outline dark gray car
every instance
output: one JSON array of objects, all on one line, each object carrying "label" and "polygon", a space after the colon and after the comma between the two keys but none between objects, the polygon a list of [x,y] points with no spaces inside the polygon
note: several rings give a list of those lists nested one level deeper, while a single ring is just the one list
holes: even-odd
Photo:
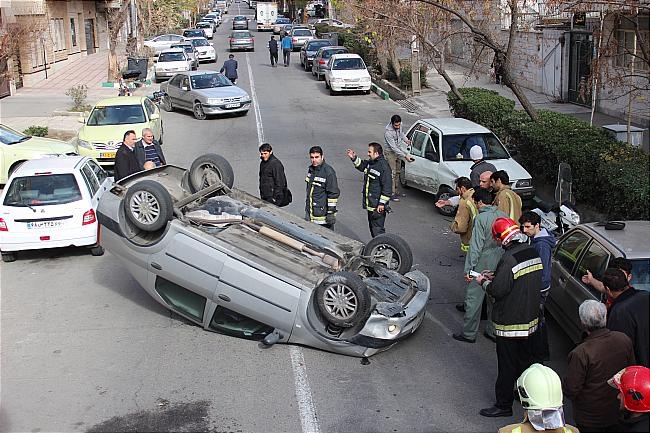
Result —
[{"label": "dark gray car", "polygon": [[386,349],[415,332],[423,321],[430,292],[429,279],[419,270],[411,270],[412,258],[410,249],[404,240],[393,234],[378,235],[366,245],[302,219],[233,187],[234,177],[230,164],[220,155],[208,154],[196,159],[189,170],[169,165],[137,173],[121,180],[102,196],[97,213],[102,229],[102,245],[124,264],[125,268],[157,302],[204,329],[242,338],[261,341],[267,346],[278,342],[304,345],[353,356],[369,356]]},{"label": "dark gray car", "polygon": [[243,16],[235,16],[232,21],[232,29],[235,30],[247,30],[249,27],[248,21],[247,17]]},{"label": "dark gray car", "polygon": [[249,30],[233,30],[229,36],[229,47],[230,51],[239,50],[247,50],[254,51],[254,38]]},{"label": "dark gray car", "polygon": [[318,50],[323,47],[331,46],[331,41],[327,39],[314,39],[309,41],[303,45],[300,51],[300,63],[306,71],[310,71],[314,57]]},{"label": "dark gray car", "polygon": [[319,49],[314,56],[314,58],[312,61],[312,75],[318,77],[316,78],[320,81],[324,76],[328,61],[331,56],[335,54],[342,54],[349,53],[348,49],[342,46],[327,46]]}]

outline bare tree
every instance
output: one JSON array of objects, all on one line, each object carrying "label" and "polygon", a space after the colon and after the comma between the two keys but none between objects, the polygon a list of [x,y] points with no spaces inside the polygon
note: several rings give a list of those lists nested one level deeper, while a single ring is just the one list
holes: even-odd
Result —
[{"label": "bare tree", "polygon": [[108,27],[108,40],[109,44],[108,63],[108,81],[119,80],[119,71],[120,69],[116,52],[118,36],[121,29],[126,21],[128,15],[127,11],[130,6],[131,0],[123,0],[119,9],[107,9]]}]

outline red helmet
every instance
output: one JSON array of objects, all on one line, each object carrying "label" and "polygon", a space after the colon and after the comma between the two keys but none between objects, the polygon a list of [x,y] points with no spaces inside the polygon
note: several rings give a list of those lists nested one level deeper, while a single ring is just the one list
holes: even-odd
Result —
[{"label": "red helmet", "polygon": [[634,412],[650,412],[650,369],[642,366],[630,366],[620,371],[607,382],[612,386],[617,387],[620,391],[622,396],[624,407],[628,410]]},{"label": "red helmet", "polygon": [[496,219],[492,225],[492,235],[495,240],[501,240],[504,244],[508,242],[515,234],[520,233],[520,229],[518,224],[513,220],[509,218],[500,217]]}]

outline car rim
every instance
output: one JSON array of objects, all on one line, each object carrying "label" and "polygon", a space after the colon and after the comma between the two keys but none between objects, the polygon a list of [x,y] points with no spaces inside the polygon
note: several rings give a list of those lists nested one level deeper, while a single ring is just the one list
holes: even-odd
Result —
[{"label": "car rim", "polygon": [[347,320],[353,317],[357,310],[358,304],[358,300],[355,294],[347,285],[341,284],[331,284],[325,291],[323,300],[326,310],[331,316],[341,320]]},{"label": "car rim", "polygon": [[379,245],[370,251],[371,260],[376,263],[383,264],[387,268],[391,270],[395,270],[399,269],[400,264],[402,260],[400,255],[398,251],[388,245]]},{"label": "car rim", "polygon": [[130,201],[130,207],[132,215],[140,222],[149,225],[155,222],[158,218],[160,214],[160,205],[155,196],[146,191],[137,191],[132,197]]},{"label": "car rim", "polygon": [[196,103],[194,107],[194,111],[196,118],[201,120],[205,118],[205,114],[200,103]]},{"label": "car rim", "polygon": [[219,171],[216,166],[210,164],[206,164],[201,166],[199,170],[201,182],[200,180],[201,189],[207,188],[208,186],[213,185],[221,181],[221,176]]},{"label": "car rim", "polygon": [[[438,198],[438,200],[448,200],[451,198],[451,194],[447,192],[443,193],[441,193]],[[449,213],[453,213],[454,207],[455,206],[446,205],[448,206],[444,206],[440,209],[444,212]]]},{"label": "car rim", "polygon": [[165,96],[163,99],[163,103],[165,108],[167,111],[171,111],[172,107],[171,100],[169,96]]}]

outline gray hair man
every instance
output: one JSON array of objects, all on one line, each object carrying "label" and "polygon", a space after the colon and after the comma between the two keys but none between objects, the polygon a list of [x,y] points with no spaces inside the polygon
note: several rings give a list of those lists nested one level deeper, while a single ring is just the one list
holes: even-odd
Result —
[{"label": "gray hair man", "polygon": [[578,312],[583,327],[587,334],[583,342],[568,354],[568,370],[563,382],[564,395],[572,400],[574,416],[579,431],[612,431],[618,422],[619,406],[616,396],[617,392],[607,384],[607,379],[623,368],[636,364],[632,342],[628,336],[621,332],[606,329],[607,309],[603,303],[595,300],[586,300],[580,306]]},{"label": "gray hair man", "polygon": [[166,160],[160,145],[154,138],[153,131],[149,128],[144,128],[142,131],[142,138],[136,142],[134,152],[139,165],[145,169],[148,169],[160,166],[166,164]]}]

